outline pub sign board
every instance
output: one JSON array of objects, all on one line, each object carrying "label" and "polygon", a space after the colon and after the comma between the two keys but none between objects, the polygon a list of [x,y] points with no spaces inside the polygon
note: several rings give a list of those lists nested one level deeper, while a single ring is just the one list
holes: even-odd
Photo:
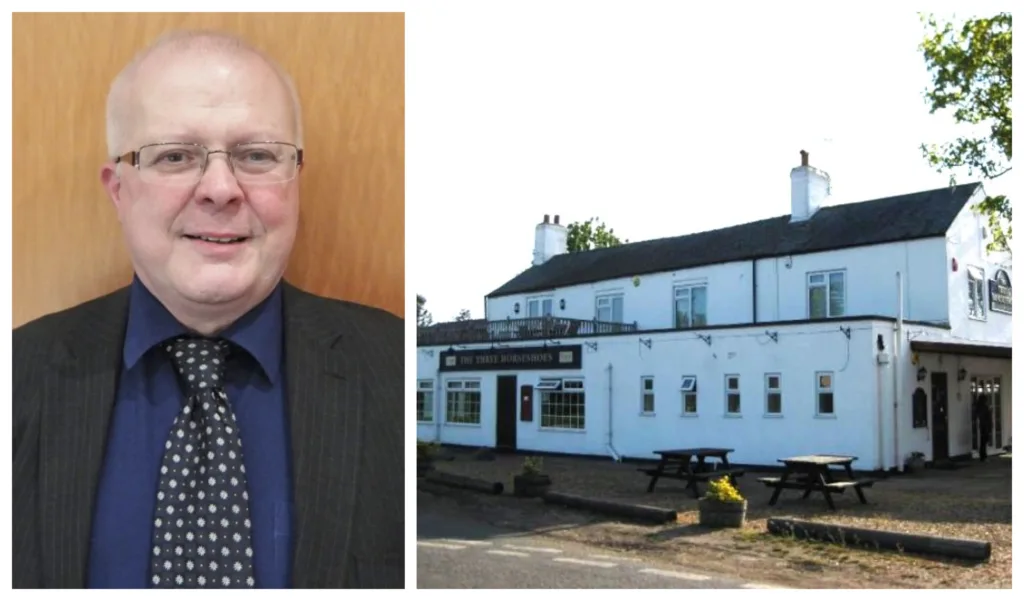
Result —
[{"label": "pub sign board", "polygon": [[995,275],[989,282],[989,298],[990,310],[993,311],[1008,314],[1012,314],[1012,288],[1009,276],[1005,270],[1000,269],[996,271]]},{"label": "pub sign board", "polygon": [[499,371],[581,369],[582,345],[552,346],[489,349],[455,350],[441,351],[439,371]]}]

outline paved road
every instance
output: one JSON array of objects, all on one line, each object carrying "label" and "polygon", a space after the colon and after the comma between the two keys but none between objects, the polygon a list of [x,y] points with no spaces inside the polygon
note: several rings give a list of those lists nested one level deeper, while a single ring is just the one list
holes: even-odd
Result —
[{"label": "paved road", "polygon": [[695,588],[769,588],[755,583],[746,583],[713,575],[686,571],[677,566],[653,564],[629,555],[537,535],[503,530],[467,517],[435,512],[421,504],[418,513],[417,588]]}]

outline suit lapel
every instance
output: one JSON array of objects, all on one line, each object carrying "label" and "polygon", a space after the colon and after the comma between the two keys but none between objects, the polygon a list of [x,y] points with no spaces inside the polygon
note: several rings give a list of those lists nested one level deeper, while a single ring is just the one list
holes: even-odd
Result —
[{"label": "suit lapel", "polygon": [[344,324],[332,323],[315,298],[285,283],[284,298],[287,401],[291,438],[295,512],[293,583],[294,588],[343,588],[347,580],[348,558],[355,505],[361,429],[360,380],[353,363],[354,358],[336,348],[344,336]]},{"label": "suit lapel", "polygon": [[96,491],[102,467],[109,420],[115,399],[127,312],[128,291],[123,289],[83,306],[83,317],[52,350],[52,374],[41,378],[42,415],[40,441],[39,486],[40,509],[39,522],[44,583],[47,588],[85,588],[88,553]]}]

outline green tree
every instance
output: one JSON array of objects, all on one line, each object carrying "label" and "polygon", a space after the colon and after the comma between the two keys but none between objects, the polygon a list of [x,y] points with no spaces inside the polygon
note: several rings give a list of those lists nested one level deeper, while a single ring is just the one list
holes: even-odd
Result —
[{"label": "green tree", "polygon": [[[955,182],[955,170],[966,168],[969,175],[980,174],[984,179],[992,180],[1010,171],[1012,156],[1012,56],[1012,19],[1010,13],[1000,13],[992,17],[969,19],[958,27],[951,22],[938,22],[933,15],[920,15],[928,31],[920,47],[928,70],[932,77],[932,86],[925,94],[932,114],[942,110],[951,110],[955,123],[972,126],[974,133],[940,145],[922,145],[921,149],[929,164],[939,172],[949,172],[951,185]],[[992,238],[988,246],[990,251],[1008,251],[1012,235],[1012,207],[1006,195],[988,196],[975,206],[975,210],[987,217]]]},{"label": "green tree", "polygon": [[609,228],[595,216],[583,222],[574,222],[568,225],[567,240],[567,252],[577,252],[600,248],[604,248],[621,245],[628,242],[628,240],[620,240],[614,233],[613,229]]},{"label": "green tree", "polygon": [[417,327],[426,327],[432,325],[432,316],[425,308],[426,299],[421,295],[417,294]]},{"label": "green tree", "polygon": [[467,309],[462,309],[454,319],[457,322],[468,321],[472,319],[470,311]]}]

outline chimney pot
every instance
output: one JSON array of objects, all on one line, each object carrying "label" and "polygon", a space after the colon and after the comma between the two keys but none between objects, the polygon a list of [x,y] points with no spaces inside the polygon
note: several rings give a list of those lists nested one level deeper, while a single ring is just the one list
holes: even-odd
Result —
[{"label": "chimney pot", "polygon": [[543,219],[543,223],[548,225],[550,216],[547,214],[545,214]]},{"label": "chimney pot", "polygon": [[554,217],[554,224],[558,225],[559,223],[559,215],[556,214]]},{"label": "chimney pot", "polygon": [[809,165],[809,154],[806,150],[802,150],[800,151],[801,159],[801,165],[805,167]]}]

